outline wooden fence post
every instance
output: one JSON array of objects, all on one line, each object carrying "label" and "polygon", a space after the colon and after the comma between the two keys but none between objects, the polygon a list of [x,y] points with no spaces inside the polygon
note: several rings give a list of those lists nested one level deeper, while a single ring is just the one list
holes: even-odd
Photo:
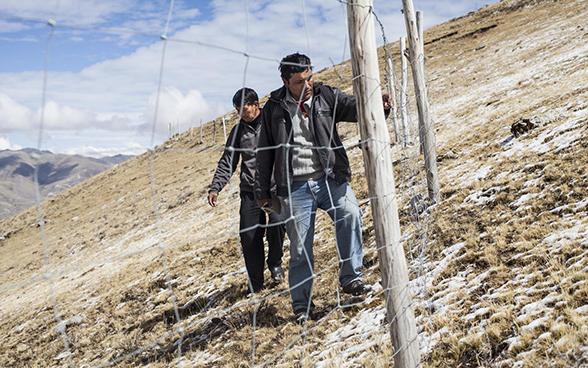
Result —
[{"label": "wooden fence post", "polygon": [[224,116],[222,119],[223,129],[224,139],[225,143],[227,141],[226,124]]},{"label": "wooden fence post", "polygon": [[423,43],[418,38],[414,8],[412,0],[402,0],[409,44],[409,52],[415,90],[415,95],[419,117],[419,136],[422,137],[421,144],[422,150],[424,157],[428,189],[428,195],[431,202],[435,203],[439,203],[439,191],[438,172],[437,168],[434,129],[431,126],[427,93],[424,71],[424,55],[422,45]]},{"label": "wooden fence post", "polygon": [[417,11],[416,14],[416,20],[418,36],[420,42],[421,48],[423,51],[423,56],[424,54],[424,40],[423,36],[424,36],[423,12],[421,11]]},{"label": "wooden fence post", "polygon": [[395,349],[395,368],[416,368],[420,363],[420,358],[415,320],[408,283],[408,270],[401,237],[395,189],[390,143],[390,137],[386,123],[382,103],[377,51],[371,0],[349,0],[347,5],[354,92],[357,98],[358,120],[360,128],[364,161],[376,236],[376,241],[387,310],[387,319],[390,323],[390,331],[392,343]]},{"label": "wooden fence post", "polygon": [[203,142],[203,128],[202,117],[200,120],[200,144],[204,143]]},{"label": "wooden fence post", "polygon": [[405,148],[409,144],[408,119],[408,103],[407,88],[408,80],[407,76],[408,68],[408,59],[405,53],[406,49],[406,38],[401,36],[400,41],[401,63],[401,79],[400,102],[401,106],[400,107],[401,117],[403,145]]},{"label": "wooden fence post", "polygon": [[[424,46],[424,42],[423,37],[424,33],[423,24],[423,15],[422,11],[416,11],[416,22],[418,35],[418,39],[420,43],[421,50],[423,51],[423,60],[421,64],[423,69],[423,76],[425,76],[425,67]],[[424,146],[423,142],[425,142],[425,137],[422,135],[424,134],[423,130],[419,128],[418,131],[419,135],[420,147],[420,153],[423,154],[424,150]]]},{"label": "wooden fence post", "polygon": [[397,117],[397,105],[396,100],[395,87],[394,89],[395,84],[393,72],[393,66],[392,59],[389,54],[386,60],[387,62],[388,72],[387,79],[388,89],[388,93],[392,102],[392,112],[391,110],[393,128],[395,136],[395,142],[398,144],[400,141],[400,135],[398,130]]}]

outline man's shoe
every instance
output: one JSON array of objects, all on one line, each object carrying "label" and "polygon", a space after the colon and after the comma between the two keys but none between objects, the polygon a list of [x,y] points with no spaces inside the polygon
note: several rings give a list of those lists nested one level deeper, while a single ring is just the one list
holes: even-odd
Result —
[{"label": "man's shoe", "polygon": [[371,290],[369,287],[364,284],[362,280],[356,280],[354,281],[353,281],[349,284],[343,287],[343,291],[348,294],[352,295],[357,296],[365,294]]},{"label": "man's shoe", "polygon": [[284,281],[285,277],[285,275],[284,271],[280,265],[277,266],[271,267],[270,266],[270,271],[272,280],[277,283],[280,283]]},{"label": "man's shoe", "polygon": [[300,309],[302,310],[295,311],[294,314],[294,320],[297,324],[302,325],[306,323],[310,318],[311,320],[311,315],[308,313],[306,309]]}]

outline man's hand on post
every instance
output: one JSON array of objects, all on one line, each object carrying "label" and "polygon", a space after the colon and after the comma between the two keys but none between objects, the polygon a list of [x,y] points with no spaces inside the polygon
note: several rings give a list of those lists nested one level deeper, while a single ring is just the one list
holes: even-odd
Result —
[{"label": "man's hand on post", "polygon": [[390,110],[393,108],[394,108],[394,102],[390,95],[388,94],[383,94],[382,97],[383,106],[385,111]]},{"label": "man's hand on post", "polygon": [[218,192],[212,191],[208,193],[208,204],[212,207],[217,207],[217,202]]}]

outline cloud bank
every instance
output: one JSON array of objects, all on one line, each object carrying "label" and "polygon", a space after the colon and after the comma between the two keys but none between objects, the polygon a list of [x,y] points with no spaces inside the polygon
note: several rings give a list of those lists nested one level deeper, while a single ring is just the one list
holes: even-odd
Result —
[{"label": "cloud bank", "polygon": [[[220,0],[191,3],[176,1],[168,31],[167,43],[157,36],[164,33],[169,9],[167,2],[128,0],[66,0],[51,2],[39,0],[19,1],[10,0],[0,3],[0,14],[33,19],[56,19],[58,23],[89,27],[106,27],[127,30],[115,33],[89,29],[57,28],[49,59],[45,110],[41,108],[44,71],[40,69],[14,72],[0,72],[0,130],[5,134],[16,133],[29,134],[39,128],[43,110],[43,126],[49,138],[57,132],[110,131],[128,135],[128,141],[137,141],[140,136],[144,147],[149,143],[155,122],[155,145],[167,138],[167,123],[179,121],[185,130],[193,122],[208,121],[232,108],[230,100],[235,91],[245,85],[255,89],[262,96],[281,85],[277,68],[278,62],[284,55],[298,51],[308,54],[318,70],[349,58],[345,5],[337,1],[307,0],[303,2]],[[42,66],[49,27],[39,23],[0,19],[0,34],[9,39],[35,38],[40,42],[25,42],[35,47],[35,54]],[[424,10],[426,27],[484,5],[490,1],[426,1],[418,3]],[[373,6],[384,26],[387,39],[392,42],[406,31],[400,3],[377,0]],[[155,107],[160,79],[162,88],[156,118]],[[375,31],[380,44],[382,36],[379,25]]]}]

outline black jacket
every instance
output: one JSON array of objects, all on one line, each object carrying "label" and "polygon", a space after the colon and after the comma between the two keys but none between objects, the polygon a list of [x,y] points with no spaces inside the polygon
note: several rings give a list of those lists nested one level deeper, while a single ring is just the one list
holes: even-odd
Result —
[{"label": "black jacket", "polygon": [[[293,176],[292,163],[292,150],[286,146],[292,142],[292,123],[290,114],[285,101],[286,86],[271,93],[270,98],[264,107],[262,115],[262,125],[259,137],[257,159],[257,170],[255,182],[255,194],[258,199],[271,198],[271,180],[273,171],[278,196],[288,196],[288,181],[292,181]],[[338,89],[315,82],[313,90],[313,97],[309,114],[309,123],[312,133],[315,147],[323,147],[318,152],[321,164],[326,175],[341,184],[351,180],[351,171],[348,158],[336,128],[336,123],[343,121],[357,122],[357,112],[355,96],[345,94]]]},{"label": "black jacket", "polygon": [[232,128],[228,137],[223,154],[218,163],[209,192],[213,191],[220,192],[228,182],[238,165],[241,158],[240,187],[240,191],[250,192],[254,192],[254,185],[256,165],[256,152],[261,124],[261,113],[253,122],[247,123],[242,120]]}]

